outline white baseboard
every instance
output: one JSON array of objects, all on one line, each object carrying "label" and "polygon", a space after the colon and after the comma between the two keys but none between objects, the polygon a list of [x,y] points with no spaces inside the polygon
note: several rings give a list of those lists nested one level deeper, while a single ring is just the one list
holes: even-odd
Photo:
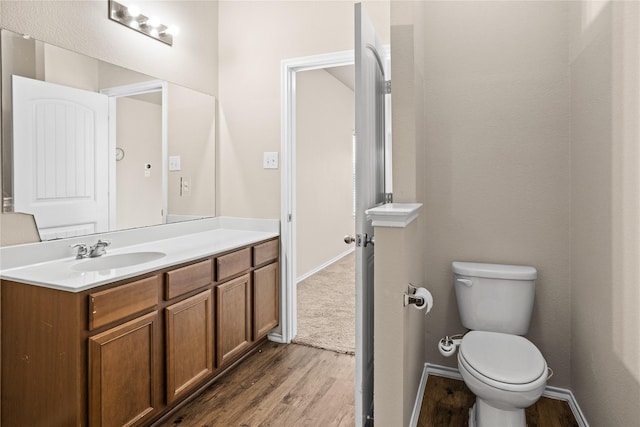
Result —
[{"label": "white baseboard", "polygon": [[566,401],[570,407],[573,414],[577,422],[580,427],[589,427],[589,425],[575,398],[574,394],[569,390],[550,386],[546,386],[544,394],[542,395],[551,398]]},{"label": "white baseboard", "polygon": [[284,339],[283,335],[280,333],[269,333],[268,336],[268,340],[274,342],[282,344],[288,344],[289,342],[285,340]]},{"label": "white baseboard", "polygon": [[[447,367],[428,363],[425,363],[410,422],[409,427],[416,427],[420,413],[421,406],[428,375],[432,374],[453,379],[462,380],[462,376],[456,368]],[[544,391],[543,396],[550,398],[566,401],[568,404],[577,422],[580,427],[589,427],[589,426],[573,394],[570,390],[555,387],[547,386]]]},{"label": "white baseboard", "polygon": [[309,277],[315,274],[346,256],[353,252],[356,249],[353,247],[331,259],[311,270],[307,272],[302,275],[297,277],[296,284],[297,284]]}]

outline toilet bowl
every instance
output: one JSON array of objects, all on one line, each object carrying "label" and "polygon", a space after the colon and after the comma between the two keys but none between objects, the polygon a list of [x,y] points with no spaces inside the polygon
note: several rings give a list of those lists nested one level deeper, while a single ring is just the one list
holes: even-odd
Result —
[{"label": "toilet bowl", "polygon": [[462,338],[458,353],[458,367],[465,383],[476,396],[476,403],[470,415],[470,425],[481,427],[526,427],[524,408],[534,404],[541,396],[545,388],[548,374],[546,361],[537,348],[524,337],[500,333],[480,331],[471,331]]},{"label": "toilet bowl", "polygon": [[476,397],[476,402],[470,412],[468,424],[472,427],[526,427],[525,408],[533,404],[541,397],[546,385],[549,370],[543,356],[534,344],[522,336],[528,331],[534,301],[537,270],[529,266],[459,262],[453,262],[452,267],[454,274],[454,283],[459,312],[463,326],[470,330],[461,338],[440,340],[439,348],[444,356],[453,354],[456,346],[458,351],[458,367],[464,381]]}]

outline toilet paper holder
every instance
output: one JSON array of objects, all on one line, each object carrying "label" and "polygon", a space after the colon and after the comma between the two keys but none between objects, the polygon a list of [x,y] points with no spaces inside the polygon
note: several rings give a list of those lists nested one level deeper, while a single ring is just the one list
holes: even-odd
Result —
[{"label": "toilet paper holder", "polygon": [[417,290],[417,287],[412,285],[410,282],[408,285],[408,289],[404,294],[404,306],[406,307],[407,305],[414,304],[420,305],[424,304],[424,302],[423,298],[414,296]]}]

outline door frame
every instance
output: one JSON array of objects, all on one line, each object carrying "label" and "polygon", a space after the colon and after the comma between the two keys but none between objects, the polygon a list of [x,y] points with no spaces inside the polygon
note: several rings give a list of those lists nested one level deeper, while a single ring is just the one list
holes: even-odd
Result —
[{"label": "door frame", "polygon": [[298,72],[349,65],[354,65],[354,50],[349,50],[281,60],[281,231],[281,290],[281,309],[280,318],[281,332],[269,334],[271,340],[283,343],[290,343],[297,333],[296,242],[296,142],[296,76]]},{"label": "door frame", "polygon": [[114,231],[116,216],[116,132],[117,127],[116,118],[116,102],[117,98],[156,92],[161,92],[162,101],[161,108],[161,127],[162,185],[162,220],[164,225],[167,221],[168,199],[168,120],[167,92],[168,86],[166,81],[154,79],[142,82],[103,89],[99,92],[109,97],[109,127],[108,131],[109,179],[109,229]]}]

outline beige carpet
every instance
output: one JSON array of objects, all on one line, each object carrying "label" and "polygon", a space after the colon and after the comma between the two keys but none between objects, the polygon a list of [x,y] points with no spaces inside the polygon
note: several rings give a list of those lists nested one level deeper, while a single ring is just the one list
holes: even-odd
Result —
[{"label": "beige carpet", "polygon": [[326,349],[340,353],[354,354],[355,350],[355,255],[353,252],[298,284],[298,333],[293,342],[318,348]]}]

